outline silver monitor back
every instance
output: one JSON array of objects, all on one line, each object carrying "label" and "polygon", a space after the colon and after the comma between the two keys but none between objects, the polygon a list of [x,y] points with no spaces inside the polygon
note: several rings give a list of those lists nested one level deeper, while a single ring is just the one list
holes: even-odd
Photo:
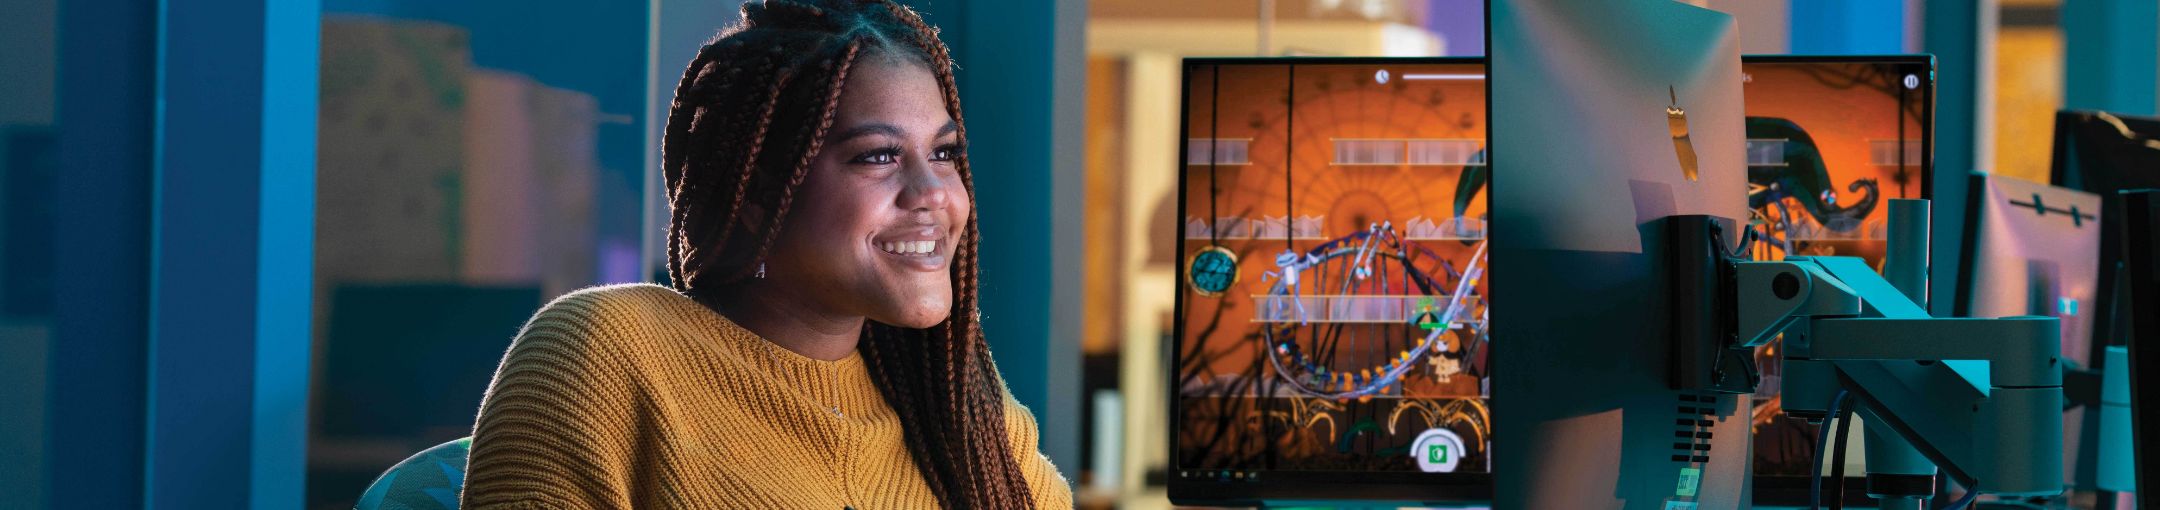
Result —
[{"label": "silver monitor back", "polygon": [[1661,219],[1676,215],[1707,215],[1725,219],[1728,249],[1747,215],[1742,88],[1735,21],[1728,15],[1665,0],[1588,1],[1494,0],[1490,3],[1492,207],[1494,279],[1511,283],[1493,301],[1495,507],[1500,508],[1744,508],[1748,503],[1750,402],[1747,396],[1672,391],[1666,369],[1670,311]]},{"label": "silver monitor back", "polygon": [[[1975,172],[1970,177],[1966,230],[1954,316],[1967,317],[2045,316],[2058,318],[2061,326],[2061,356],[2083,368],[2096,366],[2090,355],[2092,343],[2117,344],[2117,340],[2095,338],[2096,315],[2109,302],[2099,297],[2102,229],[2113,228],[2112,218],[2104,218],[2101,195],[2007,177]],[[2095,488],[2100,429],[2098,406],[2090,405],[2064,411],[2064,465],[2073,468],[2064,475],[2067,487]]]}]

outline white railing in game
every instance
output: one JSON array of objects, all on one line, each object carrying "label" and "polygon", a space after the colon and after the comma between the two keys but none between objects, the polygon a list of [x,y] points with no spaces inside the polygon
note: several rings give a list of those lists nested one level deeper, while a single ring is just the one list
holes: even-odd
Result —
[{"label": "white railing in game", "polygon": [[1480,141],[1471,139],[1413,139],[1407,141],[1408,162],[1412,165],[1445,165],[1482,166],[1486,164],[1485,158],[1479,147]]},{"label": "white railing in game", "polygon": [[[1899,166],[1899,140],[1891,139],[1868,140],[1870,148],[1870,164],[1877,166]],[[1903,166],[1917,166],[1921,164],[1924,158],[1919,140],[1905,140],[1903,144],[1904,151]]]},{"label": "white railing in game", "polygon": [[1747,139],[1746,144],[1747,166],[1788,166],[1784,156],[1785,146],[1789,141],[1786,139]]},{"label": "white railing in game", "polygon": [[[1258,220],[1232,216],[1219,217],[1212,225],[1200,218],[1188,216],[1183,223],[1184,238],[1195,240],[1218,238],[1226,240],[1243,239],[1282,240],[1286,234],[1293,240],[1319,240],[1327,238],[1323,229],[1326,215],[1288,217],[1264,216]],[[1463,241],[1484,239],[1487,234],[1487,223],[1479,218],[1460,217],[1437,220],[1417,216],[1403,222],[1403,239],[1417,241]]]},{"label": "white railing in game", "polygon": [[[1186,155],[1186,164],[1191,165],[1250,165],[1250,154],[1249,150],[1251,139],[1229,139],[1192,138],[1187,140]],[[1211,149],[1213,153],[1213,160],[1209,159]]]},{"label": "white railing in game", "polygon": [[1282,239],[1286,237],[1296,240],[1315,240],[1324,239],[1323,225],[1326,216],[1299,216],[1295,218],[1287,218],[1276,216],[1264,216],[1258,220],[1232,216],[1219,217],[1212,226],[1200,218],[1188,216],[1184,223],[1184,238],[1189,239]]},{"label": "white railing in game", "polygon": [[[1252,294],[1256,312],[1252,322],[1271,323],[1383,323],[1408,324],[1414,315],[1426,310],[1432,313],[1435,321],[1446,308],[1448,301],[1444,296],[1366,295],[1326,295],[1322,294],[1297,296]],[[1477,297],[1465,297],[1465,307],[1475,307]],[[1306,277],[1311,278],[1311,270],[1307,270]]]},{"label": "white railing in game", "polygon": [[1476,218],[1458,217],[1436,222],[1419,216],[1405,222],[1404,238],[1413,241],[1470,240],[1477,240],[1486,238],[1486,222]]},{"label": "white railing in game", "polygon": [[[1786,239],[1794,241],[1836,241],[1879,240],[1886,239],[1885,222],[1873,221],[1850,225],[1837,225],[1836,229],[1830,228],[1807,216],[1802,216],[1790,225],[1790,229],[1785,234]],[[1854,220],[1840,219],[1839,220],[1849,222]]]},{"label": "white railing in game", "polygon": [[1331,139],[1333,147],[1330,164],[1338,166],[1389,166],[1402,165],[1425,166],[1482,166],[1487,163],[1481,149],[1482,140],[1473,139],[1346,139]]}]

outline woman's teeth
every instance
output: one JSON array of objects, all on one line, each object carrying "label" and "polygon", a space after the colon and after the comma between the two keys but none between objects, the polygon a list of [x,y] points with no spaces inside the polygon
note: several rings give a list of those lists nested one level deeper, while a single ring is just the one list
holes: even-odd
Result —
[{"label": "woman's teeth", "polygon": [[937,246],[937,241],[901,241],[897,242],[885,242],[880,245],[881,250],[893,254],[907,256],[927,255],[933,252]]}]

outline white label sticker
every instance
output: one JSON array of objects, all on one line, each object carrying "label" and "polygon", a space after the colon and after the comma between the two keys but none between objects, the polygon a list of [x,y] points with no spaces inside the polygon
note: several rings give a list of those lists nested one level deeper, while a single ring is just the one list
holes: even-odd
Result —
[{"label": "white label sticker", "polygon": [[1701,482],[1700,468],[1690,466],[1681,468],[1675,495],[1681,498],[1692,498],[1696,496]]}]

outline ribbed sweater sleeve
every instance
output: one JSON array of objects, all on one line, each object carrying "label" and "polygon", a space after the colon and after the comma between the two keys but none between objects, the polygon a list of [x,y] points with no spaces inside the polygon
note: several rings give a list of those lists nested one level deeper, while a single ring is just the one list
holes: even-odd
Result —
[{"label": "ribbed sweater sleeve", "polygon": [[482,404],[469,457],[464,496],[464,508],[631,508],[631,467],[637,465],[633,440],[640,425],[635,407],[641,404],[632,358],[597,331],[616,330],[626,325],[595,323],[616,315],[594,309],[606,304],[577,293],[553,302],[534,317],[514,340]]},{"label": "ribbed sweater sleeve", "polygon": [[1063,509],[1074,508],[1070,486],[1050,460],[1039,451],[1039,433],[1036,422],[1029,408],[1019,403],[1008,388],[1005,392],[1005,409],[1009,440],[1024,479],[1030,487],[1036,508],[1047,509]]}]

